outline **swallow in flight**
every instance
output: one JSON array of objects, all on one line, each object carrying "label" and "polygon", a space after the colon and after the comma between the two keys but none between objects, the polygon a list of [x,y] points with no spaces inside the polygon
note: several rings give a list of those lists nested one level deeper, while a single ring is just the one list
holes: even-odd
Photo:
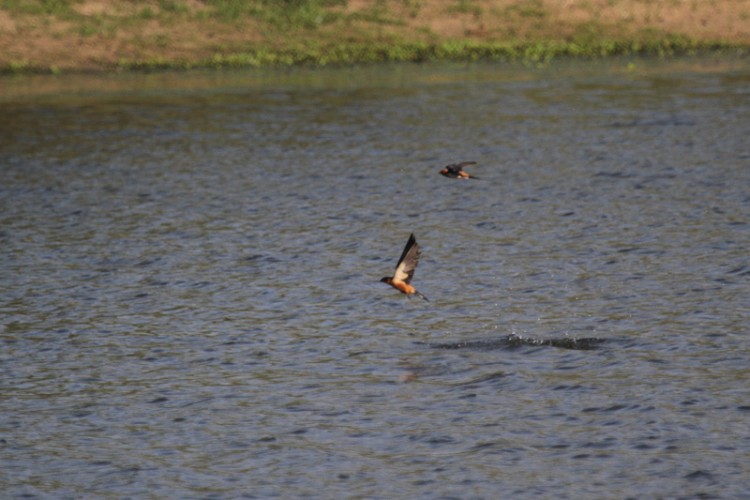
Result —
[{"label": "swallow in flight", "polygon": [[413,233],[412,233],[409,238],[396,267],[392,277],[383,277],[380,281],[388,284],[410,297],[416,295],[427,301],[428,299],[409,283],[413,277],[421,253]]},{"label": "swallow in flight", "polygon": [[442,169],[439,173],[447,177],[461,179],[478,179],[478,177],[473,176],[463,170],[463,167],[477,164],[473,161],[460,162],[462,163],[452,164],[448,165]]}]

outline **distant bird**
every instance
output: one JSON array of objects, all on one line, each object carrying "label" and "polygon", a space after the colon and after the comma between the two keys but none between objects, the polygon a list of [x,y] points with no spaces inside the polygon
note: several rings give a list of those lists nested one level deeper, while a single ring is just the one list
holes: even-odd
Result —
[{"label": "distant bird", "polygon": [[470,174],[463,170],[463,167],[477,164],[473,160],[464,162],[453,164],[448,165],[442,169],[439,173],[447,177],[453,178],[464,179],[479,179],[478,177],[470,175]]},{"label": "distant bird", "polygon": [[425,300],[428,301],[427,297],[420,293],[410,282],[413,277],[421,253],[413,233],[409,237],[392,277],[383,277],[380,281],[388,284],[410,297],[416,295]]}]

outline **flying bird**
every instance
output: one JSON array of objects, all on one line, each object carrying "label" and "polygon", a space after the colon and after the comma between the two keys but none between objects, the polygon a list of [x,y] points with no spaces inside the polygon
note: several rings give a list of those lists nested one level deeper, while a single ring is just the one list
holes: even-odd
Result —
[{"label": "flying bird", "polygon": [[428,301],[427,297],[420,293],[410,282],[413,277],[421,253],[413,233],[412,233],[409,238],[398,262],[392,277],[383,277],[380,281],[390,285],[394,288],[405,294],[409,297],[416,295],[425,300]]},{"label": "flying bird", "polygon": [[448,165],[438,172],[447,177],[461,179],[478,179],[478,177],[470,175],[470,174],[463,170],[463,167],[477,164],[473,160],[464,162],[453,164]]}]

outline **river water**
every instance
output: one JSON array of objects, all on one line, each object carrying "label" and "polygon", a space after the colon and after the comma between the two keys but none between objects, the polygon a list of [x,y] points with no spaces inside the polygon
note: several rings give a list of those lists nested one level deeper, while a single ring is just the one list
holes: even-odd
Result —
[{"label": "river water", "polygon": [[[0,486],[7,498],[153,497],[200,498],[743,498],[750,489],[750,67],[744,60],[691,59],[670,61],[563,62],[536,68],[508,65],[402,65],[339,69],[4,78],[0,83]],[[391,272],[412,231],[423,253],[413,282],[431,301],[407,298],[377,280]],[[464,159],[478,162],[467,169],[481,179],[468,182],[441,177],[439,168]]]}]

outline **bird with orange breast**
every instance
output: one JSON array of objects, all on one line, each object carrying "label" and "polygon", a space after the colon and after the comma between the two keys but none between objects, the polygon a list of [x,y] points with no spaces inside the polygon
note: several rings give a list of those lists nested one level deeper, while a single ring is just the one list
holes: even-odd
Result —
[{"label": "bird with orange breast", "polygon": [[422,294],[410,283],[416,269],[421,252],[415,238],[413,232],[409,238],[395,269],[393,276],[389,277],[383,277],[380,281],[390,285],[394,288],[405,294],[409,297],[415,295],[427,301],[427,297]]},{"label": "bird with orange breast", "polygon": [[460,163],[452,164],[448,165],[439,171],[439,173],[447,177],[461,179],[479,179],[478,177],[470,175],[469,173],[463,170],[463,167],[477,164],[473,161],[466,161]]}]

